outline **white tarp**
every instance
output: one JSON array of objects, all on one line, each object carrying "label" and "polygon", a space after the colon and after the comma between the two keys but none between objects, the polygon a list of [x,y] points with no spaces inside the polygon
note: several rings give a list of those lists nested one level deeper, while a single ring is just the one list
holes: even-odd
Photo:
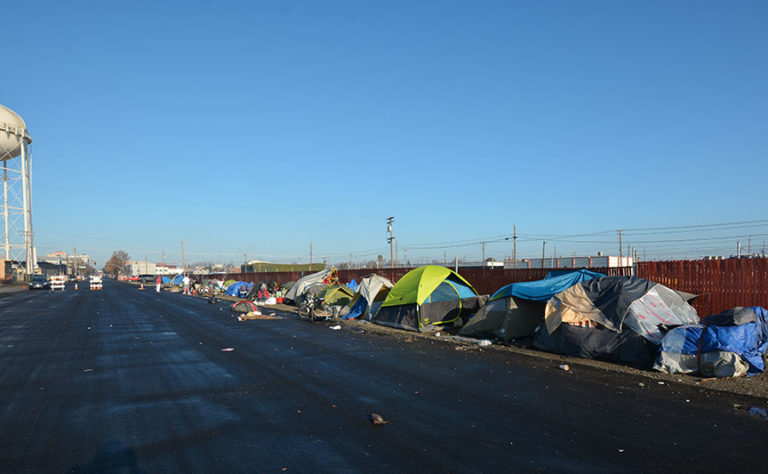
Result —
[{"label": "white tarp", "polygon": [[285,296],[285,298],[297,302],[298,296],[302,295],[305,289],[312,284],[321,282],[330,275],[333,269],[327,269],[316,273],[308,275],[298,280],[294,286],[289,290]]}]

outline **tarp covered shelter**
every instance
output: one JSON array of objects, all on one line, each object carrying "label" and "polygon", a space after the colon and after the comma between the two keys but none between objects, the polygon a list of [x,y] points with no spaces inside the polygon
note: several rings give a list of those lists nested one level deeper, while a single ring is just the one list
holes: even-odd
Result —
[{"label": "tarp covered shelter", "polygon": [[392,288],[379,309],[372,319],[374,323],[392,327],[418,331],[429,331],[440,325],[454,323],[461,318],[468,319],[481,305],[481,299],[468,281],[448,268],[432,265],[426,265],[412,270],[403,276]]},{"label": "tarp covered shelter", "polygon": [[727,377],[758,374],[765,371],[763,356],[768,348],[768,311],[761,307],[737,307],[702,319],[700,324],[676,327],[670,330],[662,340],[659,353],[654,364],[654,369],[669,373],[697,373],[706,377]]},{"label": "tarp covered shelter", "polygon": [[245,288],[246,294],[250,290],[254,283],[250,283],[239,281],[228,286],[226,290],[225,289],[225,294],[232,296],[238,296],[241,290],[241,288]]},{"label": "tarp covered shelter", "polygon": [[505,286],[496,291],[488,300],[491,301],[510,296],[531,301],[547,302],[553,296],[569,288],[578,283],[601,277],[605,277],[606,275],[585,269],[563,272],[549,272],[544,279],[534,281],[513,283]]},{"label": "tarp covered shelter", "polygon": [[354,291],[344,285],[330,285],[322,295],[324,305],[329,306],[346,306],[354,296]]},{"label": "tarp covered shelter", "polygon": [[357,291],[359,285],[354,278],[351,281],[346,284],[346,286],[354,292],[355,291]]},{"label": "tarp covered shelter", "polygon": [[291,287],[285,296],[285,299],[290,300],[294,302],[298,302],[300,297],[308,286],[314,283],[320,283],[328,279],[335,271],[335,269],[325,269],[325,270],[305,276],[297,281],[295,285]]},{"label": "tarp covered shelter", "polygon": [[508,343],[514,339],[534,336],[536,327],[542,322],[545,313],[546,301],[556,294],[578,283],[606,275],[582,269],[573,271],[555,273],[551,272],[542,280],[513,283],[505,286],[496,291],[485,305],[464,325],[459,334],[463,336],[495,339]]},{"label": "tarp covered shelter", "polygon": [[545,307],[545,319],[536,333],[534,344],[539,349],[575,356],[615,361],[636,363],[651,366],[657,345],[661,343],[666,327],[698,323],[699,319],[694,308],[690,306],[681,294],[660,284],[636,277],[601,277],[577,284],[551,298]]},{"label": "tarp covered shelter", "polygon": [[348,306],[349,309],[345,316],[346,319],[352,319],[361,318],[369,320],[376,312],[386,298],[389,291],[394,285],[389,279],[376,274],[372,274],[362,279],[360,283],[356,294]]}]

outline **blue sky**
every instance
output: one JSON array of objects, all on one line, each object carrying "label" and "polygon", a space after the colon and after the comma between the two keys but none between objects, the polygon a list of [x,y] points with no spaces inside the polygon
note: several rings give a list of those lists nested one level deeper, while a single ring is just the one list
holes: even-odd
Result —
[{"label": "blue sky", "polygon": [[0,102],[23,116],[32,134],[34,224],[39,255],[59,249],[90,253],[100,267],[113,250],[123,249],[136,259],[179,261],[182,238],[189,259],[240,263],[245,257],[274,261],[307,261],[311,241],[316,259],[363,261],[387,252],[385,217],[394,216],[401,258],[407,247],[409,259],[453,257],[481,258],[481,241],[489,241],[485,254],[500,259],[513,252],[508,240],[517,225],[520,257],[540,257],[543,239],[561,255],[618,253],[616,229],[626,229],[624,240],[651,258],[734,253],[738,239],[759,247],[768,236],[763,180],[768,170],[768,68],[766,62],[768,2],[463,1],[403,2],[328,1],[230,2],[28,2],[4,5],[7,44]]}]

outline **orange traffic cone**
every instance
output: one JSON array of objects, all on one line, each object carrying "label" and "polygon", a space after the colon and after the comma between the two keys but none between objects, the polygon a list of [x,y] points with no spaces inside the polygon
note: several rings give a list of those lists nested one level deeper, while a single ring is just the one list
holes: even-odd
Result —
[{"label": "orange traffic cone", "polygon": [[75,291],[79,290],[78,289],[78,285],[76,281],[74,288]]},{"label": "orange traffic cone", "polygon": [[144,290],[144,286],[143,282],[141,282],[139,290]]}]

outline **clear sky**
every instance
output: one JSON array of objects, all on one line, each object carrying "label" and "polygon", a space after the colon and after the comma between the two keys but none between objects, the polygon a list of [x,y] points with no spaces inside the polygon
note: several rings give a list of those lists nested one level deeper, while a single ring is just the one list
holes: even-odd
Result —
[{"label": "clear sky", "polygon": [[512,254],[512,226],[518,226],[518,257],[540,257],[544,239],[548,255],[618,254],[617,229],[624,229],[624,242],[649,259],[735,253],[737,239],[759,249],[768,238],[765,181],[768,170],[768,1],[734,1],[259,1],[46,2],[32,1],[3,3],[4,65],[0,86],[0,102],[23,116],[32,135],[33,217],[39,256],[54,250],[89,252],[101,267],[113,250],[123,249],[136,259],[179,261],[182,238],[188,259],[240,263],[244,257],[283,262],[308,261],[311,241],[315,260],[360,261],[389,254],[384,219],[393,215],[401,260],[443,257],[479,258],[487,240],[486,255],[500,259]]}]

